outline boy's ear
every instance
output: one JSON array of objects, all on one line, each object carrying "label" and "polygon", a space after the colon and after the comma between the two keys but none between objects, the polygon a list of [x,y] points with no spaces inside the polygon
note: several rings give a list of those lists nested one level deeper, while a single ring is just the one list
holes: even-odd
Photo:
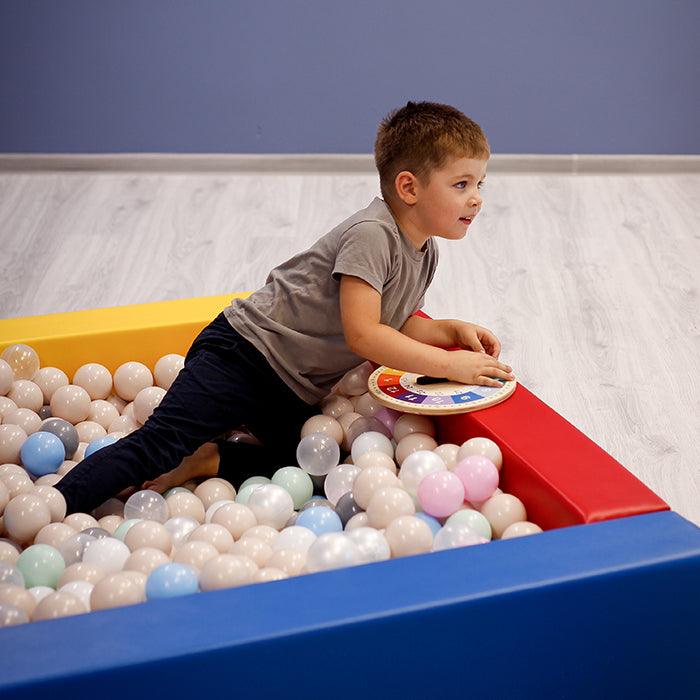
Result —
[{"label": "boy's ear", "polygon": [[407,205],[413,205],[417,200],[417,179],[415,175],[409,171],[400,171],[395,178],[395,189],[398,197]]}]

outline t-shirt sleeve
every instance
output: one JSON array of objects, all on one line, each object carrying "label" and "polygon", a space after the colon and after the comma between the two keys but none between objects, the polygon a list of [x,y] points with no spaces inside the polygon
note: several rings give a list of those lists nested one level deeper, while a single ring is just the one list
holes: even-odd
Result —
[{"label": "t-shirt sleeve", "polygon": [[391,275],[393,257],[394,259],[395,238],[390,229],[378,222],[366,221],[351,226],[340,236],[336,258],[332,273],[333,278],[339,282],[341,275],[348,275],[357,277],[365,281],[381,294],[385,284]]}]

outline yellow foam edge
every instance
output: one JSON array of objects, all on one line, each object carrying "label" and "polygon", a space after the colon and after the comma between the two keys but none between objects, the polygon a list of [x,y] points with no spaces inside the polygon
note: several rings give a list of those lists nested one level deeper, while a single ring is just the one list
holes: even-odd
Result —
[{"label": "yellow foam edge", "polygon": [[141,361],[152,369],[159,358],[168,353],[178,353],[184,355],[198,333],[236,298],[246,298],[249,292],[78,311],[27,317],[0,319],[0,352],[14,343],[24,343],[34,348],[40,356],[41,366],[59,367],[71,378],[76,370],[85,363],[96,362],[105,365],[112,373],[119,365],[131,360]]}]

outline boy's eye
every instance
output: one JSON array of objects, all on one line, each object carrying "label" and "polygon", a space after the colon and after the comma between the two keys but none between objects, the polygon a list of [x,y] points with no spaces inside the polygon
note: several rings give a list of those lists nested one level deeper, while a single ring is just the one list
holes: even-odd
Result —
[{"label": "boy's eye", "polygon": [[466,187],[467,183],[466,181],[462,181],[458,183],[454,186],[460,189],[464,189]]}]

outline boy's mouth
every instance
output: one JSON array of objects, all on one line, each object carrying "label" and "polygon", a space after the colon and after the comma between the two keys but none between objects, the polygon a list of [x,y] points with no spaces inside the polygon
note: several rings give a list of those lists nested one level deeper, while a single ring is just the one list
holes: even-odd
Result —
[{"label": "boy's mouth", "polygon": [[472,217],[462,217],[461,216],[460,221],[468,225],[472,223],[473,219]]}]

